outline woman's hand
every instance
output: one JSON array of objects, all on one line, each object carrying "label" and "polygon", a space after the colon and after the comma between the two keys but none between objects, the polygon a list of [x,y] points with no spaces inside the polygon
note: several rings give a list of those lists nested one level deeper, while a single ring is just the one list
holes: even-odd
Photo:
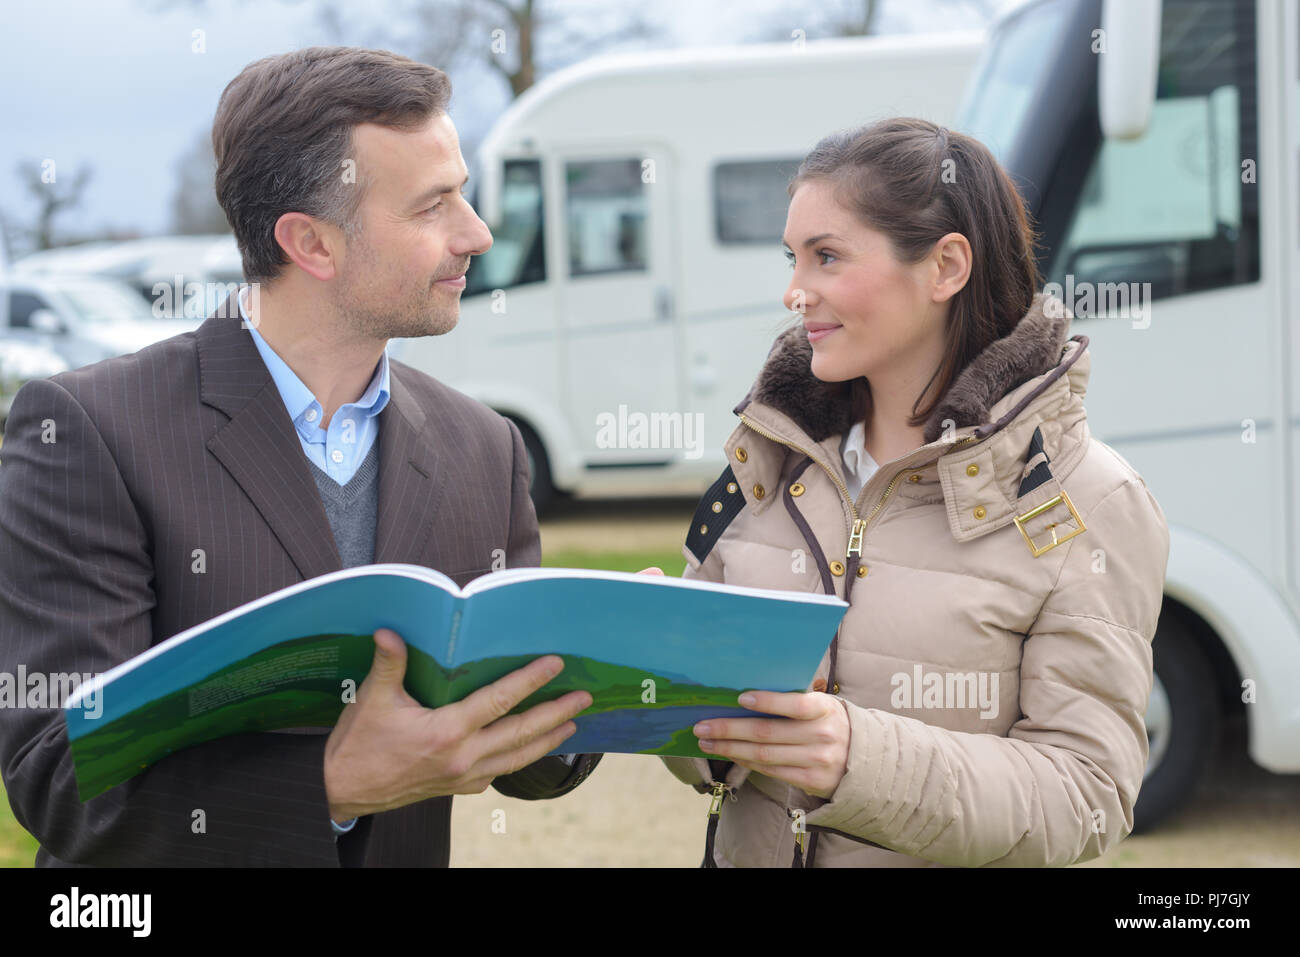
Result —
[{"label": "woman's hand", "polygon": [[838,698],[821,692],[793,693],[749,691],[738,698],[741,705],[752,710],[794,719],[764,718],[718,718],[699,723],[694,728],[702,751],[732,760],[742,766],[793,785],[811,795],[830,799],[847,770],[850,728],[846,710]]}]

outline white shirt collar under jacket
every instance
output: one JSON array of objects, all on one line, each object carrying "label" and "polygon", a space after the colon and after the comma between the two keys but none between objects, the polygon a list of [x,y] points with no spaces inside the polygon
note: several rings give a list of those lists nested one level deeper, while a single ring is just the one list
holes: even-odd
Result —
[{"label": "white shirt collar under jacket", "polygon": [[863,422],[856,422],[841,440],[841,454],[844,461],[846,485],[851,496],[856,499],[862,488],[870,479],[879,466],[865,449],[865,430]]}]

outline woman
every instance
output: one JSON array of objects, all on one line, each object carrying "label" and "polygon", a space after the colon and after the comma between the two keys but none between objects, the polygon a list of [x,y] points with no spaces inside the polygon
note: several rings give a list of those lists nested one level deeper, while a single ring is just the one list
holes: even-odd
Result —
[{"label": "woman", "polygon": [[1068,337],[1070,317],[1060,302],[1040,295],[1028,221],[1016,188],[981,143],[919,119],[893,119],[821,140],[791,181],[785,241],[793,275],[784,302],[803,319],[779,337],[738,412],[742,421],[725,445],[729,467],[701,502],[686,542],[687,577],[747,586],[835,593],[850,605],[808,693],[753,692],[741,705],[791,719],[743,718],[703,721],[695,730],[708,759],[664,759],[679,778],[714,794],[704,866],[1063,865],[1096,857],[1128,834],[1148,752],[1143,718],[1152,681],[1152,647],[1170,541],[1163,513],[1137,471],[1089,432],[1083,402],[1090,365],[1086,336]]}]

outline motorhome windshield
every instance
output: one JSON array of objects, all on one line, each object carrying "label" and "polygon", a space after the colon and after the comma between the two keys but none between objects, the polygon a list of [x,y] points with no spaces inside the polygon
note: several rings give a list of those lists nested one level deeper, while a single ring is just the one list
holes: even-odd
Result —
[{"label": "motorhome windshield", "polygon": [[995,30],[977,67],[969,92],[958,113],[956,126],[985,144],[1000,162],[1006,163],[1007,153],[1024,121],[1035,91],[1047,83],[1047,75],[1052,67],[1052,52],[1059,48],[1060,34],[1069,19],[1065,14],[1068,0],[1046,0],[1022,11],[1006,21]]}]

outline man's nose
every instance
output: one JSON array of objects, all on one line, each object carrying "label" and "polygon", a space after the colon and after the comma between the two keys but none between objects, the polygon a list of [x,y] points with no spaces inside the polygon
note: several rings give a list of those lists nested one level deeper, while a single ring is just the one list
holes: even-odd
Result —
[{"label": "man's nose", "polygon": [[451,251],[458,255],[480,255],[488,250],[493,244],[493,238],[489,229],[482,220],[466,202],[465,208],[469,217],[463,224],[451,246]]}]

